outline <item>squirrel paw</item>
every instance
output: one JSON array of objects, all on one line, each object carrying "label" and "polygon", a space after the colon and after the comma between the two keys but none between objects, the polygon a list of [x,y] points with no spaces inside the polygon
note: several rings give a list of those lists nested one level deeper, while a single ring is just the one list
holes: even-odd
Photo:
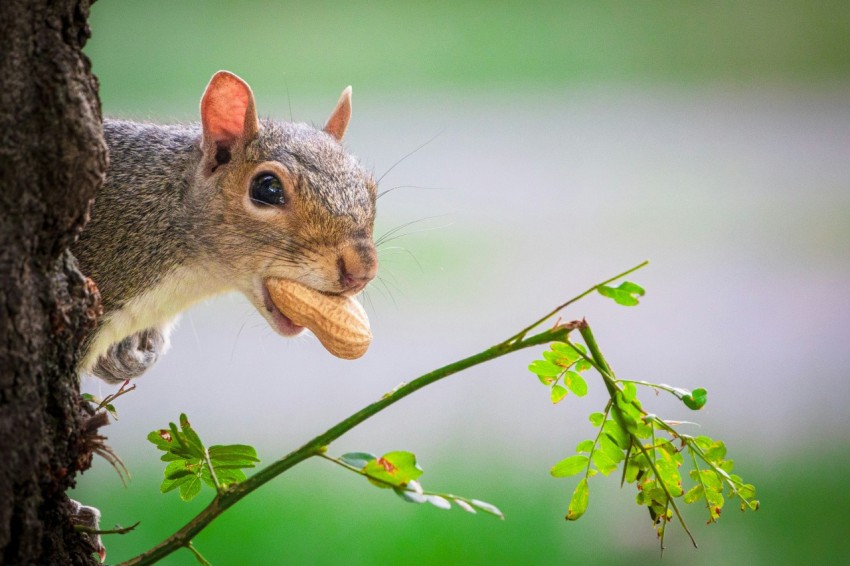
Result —
[{"label": "squirrel paw", "polygon": [[99,530],[101,514],[97,508],[84,505],[72,499],[70,501],[72,516],[71,520],[73,524],[84,529],[81,536],[88,541],[97,553],[102,564],[106,556],[106,550],[102,543],[100,535],[95,532]]},{"label": "squirrel paw", "polygon": [[100,357],[92,370],[93,374],[107,382],[116,384],[139,376],[155,364],[159,357],[168,347],[168,336],[159,329],[151,328],[136,333],[112,345],[105,354]]}]

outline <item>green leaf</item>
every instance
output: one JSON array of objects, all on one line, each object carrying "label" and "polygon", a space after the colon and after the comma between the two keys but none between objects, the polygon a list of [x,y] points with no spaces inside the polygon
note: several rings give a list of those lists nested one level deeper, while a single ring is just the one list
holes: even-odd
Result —
[{"label": "green leaf", "polygon": [[177,488],[184,483],[186,483],[192,480],[192,476],[182,476],[184,477],[177,478],[173,480],[165,479],[160,486],[161,493],[166,493],[173,490]]},{"label": "green leaf", "polygon": [[207,464],[207,456],[220,486],[225,487],[245,480],[246,476],[241,468],[252,468],[259,460],[253,447],[245,445],[218,445],[205,449],[200,437],[192,428],[185,414],[180,414],[180,429],[173,423],[169,423],[169,428],[157,430],[148,434],[147,439],[165,453],[159,458],[168,463],[164,471],[164,480],[160,487],[163,494],[179,487],[181,498],[187,501],[195,497],[200,490],[202,482],[214,488],[213,476]]},{"label": "green leaf", "polygon": [[642,414],[640,408],[640,404],[638,400],[634,399],[630,401],[626,400],[621,392],[617,392],[615,396],[616,406],[618,408],[624,413],[632,417],[636,421],[642,420]]},{"label": "green leaf", "polygon": [[544,360],[561,367],[565,368],[572,364],[573,360],[566,357],[556,352],[549,350],[542,352]]},{"label": "green leaf", "polygon": [[223,467],[234,467],[249,468],[254,467],[256,463],[260,461],[257,456],[255,448],[245,445],[217,445],[209,448],[210,459],[214,468]]},{"label": "green leaf", "polygon": [[98,403],[97,399],[93,394],[87,393],[82,393],[81,396],[82,400],[92,402],[96,404]]},{"label": "green leaf", "polygon": [[219,482],[224,488],[234,484],[240,483],[246,480],[247,478],[246,474],[241,469],[230,468],[226,469],[216,469],[216,475]]},{"label": "green leaf", "polygon": [[602,474],[607,476],[617,468],[617,462],[601,450],[595,450],[592,455],[592,460],[594,465]]},{"label": "green leaf", "polygon": [[645,290],[639,285],[635,283],[627,281],[625,281],[619,285],[618,288],[619,289],[634,295],[643,296],[645,295]]},{"label": "green leaf", "polygon": [[667,495],[663,488],[655,482],[648,482],[644,487],[643,491],[645,504],[650,505],[654,503],[659,504],[664,504],[667,500]]},{"label": "green leaf", "polygon": [[690,477],[695,481],[701,481],[704,485],[707,491],[711,491],[718,492],[722,491],[722,484],[716,473],[712,470],[691,470],[689,473]]},{"label": "green leaf", "polygon": [[563,400],[563,398],[567,395],[568,391],[567,389],[559,385],[554,385],[550,392],[550,398],[553,404],[556,404]]},{"label": "green leaf", "polygon": [[339,460],[353,467],[360,469],[364,468],[370,461],[378,459],[376,455],[366,452],[350,452],[339,457]]},{"label": "green leaf", "polygon": [[565,369],[546,360],[536,360],[528,366],[529,371],[541,377],[556,377]]},{"label": "green leaf", "polygon": [[755,487],[751,484],[746,484],[738,488],[738,492],[740,496],[746,499],[752,499],[755,495]]},{"label": "green leaf", "polygon": [[664,459],[658,459],[655,463],[661,480],[665,483],[668,489],[674,497],[681,495],[681,478],[676,465],[672,461]]},{"label": "green leaf", "polygon": [[576,521],[586,512],[589,500],[589,491],[587,479],[583,477],[580,481],[572,495],[567,514],[565,518],[569,521]]},{"label": "green leaf", "polygon": [[632,434],[637,434],[639,428],[643,423],[641,411],[638,407],[640,403],[635,399],[630,402],[626,400],[620,391],[615,394],[615,402],[611,412],[613,418],[622,428]]},{"label": "green leaf", "polygon": [[594,440],[584,440],[579,443],[576,448],[576,452],[583,452],[588,453],[592,450],[594,445]]},{"label": "green leaf", "polygon": [[201,487],[201,480],[196,476],[190,478],[179,486],[180,496],[183,501],[189,501],[199,494]]},{"label": "green leaf", "polygon": [[714,520],[718,519],[725,502],[725,501],[721,492],[708,490],[704,493],[707,500],[711,517]]},{"label": "green leaf", "polygon": [[575,362],[581,358],[580,353],[576,350],[584,351],[580,344],[576,344],[575,348],[568,343],[556,342],[551,344],[551,349],[558,355],[562,357],[570,363]]},{"label": "green leaf", "polygon": [[180,426],[190,446],[195,450],[202,454],[204,453],[205,447],[200,438],[191,426],[186,415],[181,413],[180,418]]},{"label": "green leaf", "polygon": [[640,421],[635,428],[634,433],[638,438],[645,439],[650,439],[653,435],[653,428],[648,425],[644,424],[644,422]]},{"label": "green leaf", "polygon": [[550,473],[553,477],[568,477],[582,472],[586,470],[588,465],[589,460],[587,456],[578,454],[566,458],[557,463],[551,468]]},{"label": "green leaf", "polygon": [[417,465],[415,455],[409,452],[399,451],[386,453],[381,457],[366,464],[362,471],[373,479],[378,481],[371,482],[380,487],[403,486],[412,480],[418,479],[424,471]]},{"label": "green leaf", "polygon": [[605,419],[604,413],[599,412],[594,412],[589,415],[589,419],[591,424],[595,427],[600,427]]},{"label": "green leaf", "polygon": [[583,372],[588,370],[592,368],[592,366],[590,362],[584,359],[581,359],[574,363],[573,369],[577,372]]},{"label": "green leaf", "polygon": [[[608,286],[598,286],[597,289],[598,293],[605,297],[610,298],[619,304],[625,306],[634,306],[640,303],[635,295],[640,296],[644,294],[643,292],[637,292],[633,291],[631,286],[634,285],[627,282],[616,288]],[[626,285],[626,290],[622,287]]]},{"label": "green leaf", "polygon": [[637,389],[634,383],[630,382],[625,382],[623,385],[623,390],[622,394],[625,401],[629,402],[633,401],[636,397],[637,393]]},{"label": "green leaf", "polygon": [[634,456],[627,461],[624,479],[625,483],[632,483],[636,481],[641,468],[636,462]]},{"label": "green leaf", "polygon": [[693,503],[701,499],[704,495],[704,490],[702,484],[697,484],[684,494],[684,501],[689,504]]},{"label": "green leaf", "polygon": [[148,441],[154,444],[159,450],[170,451],[172,444],[172,439],[170,431],[163,429],[150,432],[147,437]]},{"label": "green leaf", "polygon": [[104,406],[104,407],[107,412],[112,415],[115,420],[118,420],[118,413],[116,409],[113,404],[109,403]]},{"label": "green leaf", "polygon": [[616,464],[625,459],[625,455],[622,449],[607,435],[604,434],[599,437],[599,449]]},{"label": "green leaf", "polygon": [[627,449],[631,442],[629,434],[625,431],[622,428],[616,421],[609,419],[603,425],[603,432],[610,436],[617,444],[621,449]]},{"label": "green leaf", "polygon": [[170,452],[184,458],[199,457],[203,457],[203,453],[201,452],[191,450],[189,443],[185,436],[177,427],[176,423],[169,423],[169,431],[172,441],[172,445],[169,449]]},{"label": "green leaf", "polygon": [[715,441],[705,452],[705,459],[710,462],[718,462],[722,460],[726,455],[727,450],[725,444],[721,441]]},{"label": "green leaf", "polygon": [[699,410],[707,403],[707,391],[702,388],[695,389],[689,394],[683,396],[682,400],[687,407],[693,410]]},{"label": "green leaf", "polygon": [[573,371],[567,371],[564,378],[565,383],[571,392],[572,391],[577,397],[582,397],[586,395],[588,390],[588,387],[586,382],[581,375]]},{"label": "green leaf", "polygon": [[196,462],[192,465],[189,461],[183,460],[178,460],[170,463],[166,468],[164,472],[165,479],[175,479],[187,475],[197,475],[197,470],[200,466],[200,462]]}]

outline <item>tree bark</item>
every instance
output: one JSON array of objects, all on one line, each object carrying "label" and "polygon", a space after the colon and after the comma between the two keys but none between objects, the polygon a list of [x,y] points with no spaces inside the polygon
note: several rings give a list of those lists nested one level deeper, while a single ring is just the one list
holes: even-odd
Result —
[{"label": "tree bark", "polygon": [[92,564],[90,545],[71,527],[66,489],[73,486],[75,474],[89,466],[91,457],[81,426],[79,387],[76,369],[79,345],[95,322],[99,299],[96,290],[77,269],[68,247],[84,225],[91,200],[102,181],[107,162],[96,81],[81,50],[89,35],[88,22],[89,0],[0,0],[0,564]]}]

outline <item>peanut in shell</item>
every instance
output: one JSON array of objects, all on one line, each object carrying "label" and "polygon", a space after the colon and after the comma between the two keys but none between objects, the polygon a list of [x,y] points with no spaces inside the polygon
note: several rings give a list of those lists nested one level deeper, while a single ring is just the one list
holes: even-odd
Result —
[{"label": "peanut in shell", "polygon": [[283,279],[270,279],[266,283],[272,301],[279,310],[296,325],[307,327],[314,333],[324,347],[334,356],[345,359],[355,359],[361,357],[367,351],[372,339],[368,318],[362,306],[354,298],[336,295],[328,295],[294,281]]}]

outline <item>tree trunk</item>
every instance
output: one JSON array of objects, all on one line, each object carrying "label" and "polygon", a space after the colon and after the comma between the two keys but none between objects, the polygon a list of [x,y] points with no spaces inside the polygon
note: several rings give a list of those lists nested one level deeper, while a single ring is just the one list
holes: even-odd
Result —
[{"label": "tree trunk", "polygon": [[0,564],[92,564],[90,545],[71,527],[66,489],[72,486],[77,472],[88,467],[91,457],[81,427],[79,388],[75,369],[80,343],[94,323],[99,302],[96,290],[80,273],[67,249],[85,223],[90,202],[103,179],[106,162],[96,81],[81,50],[88,37],[89,0],[0,0]]}]

